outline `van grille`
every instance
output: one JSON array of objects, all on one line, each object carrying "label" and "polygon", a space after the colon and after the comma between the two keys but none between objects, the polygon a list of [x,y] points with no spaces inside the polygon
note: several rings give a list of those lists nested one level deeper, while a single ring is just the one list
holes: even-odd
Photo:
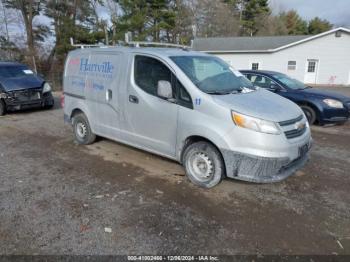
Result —
[{"label": "van grille", "polygon": [[306,131],[306,126],[305,124],[304,128],[300,129],[296,129],[288,131],[285,132],[286,137],[289,139],[295,138],[303,135]]},{"label": "van grille", "polygon": [[303,115],[300,115],[300,116],[294,119],[280,122],[279,123],[280,126],[286,126],[295,124],[297,122],[302,120],[303,119]]},{"label": "van grille", "polygon": [[[291,139],[296,138],[301,136],[305,133],[307,129],[306,120],[302,121],[304,119],[303,115],[300,115],[300,116],[294,119],[289,120],[285,121],[279,122],[279,124],[282,128],[287,139]],[[300,123],[300,125],[297,124]]]}]

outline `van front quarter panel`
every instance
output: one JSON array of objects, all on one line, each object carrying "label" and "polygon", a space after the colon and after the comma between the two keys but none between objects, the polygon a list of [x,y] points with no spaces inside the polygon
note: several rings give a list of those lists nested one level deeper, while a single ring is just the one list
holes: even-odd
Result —
[{"label": "van front quarter panel", "polygon": [[[210,142],[220,150],[222,148],[230,148],[228,141],[225,138],[226,134],[231,130],[234,124],[231,119],[231,124],[227,124],[230,117],[230,110],[224,108],[215,108],[215,111],[211,110],[212,106],[215,106],[205,94],[197,98],[193,100],[200,99],[200,104],[195,104],[193,109],[182,107],[179,108],[178,121],[177,148],[177,158],[180,162],[183,151],[187,145],[188,139],[192,137],[201,137]],[[217,115],[218,109],[222,112]]]}]

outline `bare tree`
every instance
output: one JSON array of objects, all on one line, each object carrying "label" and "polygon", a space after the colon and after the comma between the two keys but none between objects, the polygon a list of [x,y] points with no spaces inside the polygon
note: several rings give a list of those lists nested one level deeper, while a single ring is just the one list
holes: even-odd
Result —
[{"label": "bare tree", "polygon": [[2,18],[0,22],[2,26],[1,25],[1,29],[5,31],[5,37],[7,41],[10,41],[9,31],[8,26],[9,28],[9,22],[8,11],[5,7],[2,0],[0,2],[0,12],[2,16]]},{"label": "bare tree", "polygon": [[116,37],[118,18],[119,10],[119,6],[116,0],[105,0],[105,6],[107,7],[112,25],[112,45],[115,45],[116,43]]},{"label": "bare tree", "polygon": [[216,0],[188,0],[190,10],[192,11],[193,23],[197,30],[197,36],[200,37],[236,36],[239,32],[239,13],[235,10],[229,4],[222,1]]},{"label": "bare tree", "polygon": [[26,33],[26,41],[27,43],[29,56],[31,61],[29,61],[32,65],[34,71],[37,71],[36,64],[36,57],[35,59],[36,54],[34,40],[33,19],[40,14],[41,8],[42,8],[43,0],[2,0],[2,2],[6,8],[10,8],[14,9],[19,10],[23,19],[25,29]]}]

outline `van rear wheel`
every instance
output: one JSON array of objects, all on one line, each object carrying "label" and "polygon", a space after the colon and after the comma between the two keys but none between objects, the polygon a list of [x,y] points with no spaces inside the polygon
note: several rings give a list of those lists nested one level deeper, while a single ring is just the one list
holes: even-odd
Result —
[{"label": "van rear wheel", "polygon": [[191,182],[201,187],[206,188],[212,188],[220,182],[224,176],[225,172],[224,163],[221,156],[220,152],[212,144],[202,141],[204,142],[197,142],[190,145],[185,149],[183,161],[187,176]]},{"label": "van rear wheel", "polygon": [[96,135],[91,131],[90,125],[87,118],[85,114],[79,113],[73,117],[73,125],[75,140],[78,144],[84,145],[88,145],[93,143],[96,139]]}]

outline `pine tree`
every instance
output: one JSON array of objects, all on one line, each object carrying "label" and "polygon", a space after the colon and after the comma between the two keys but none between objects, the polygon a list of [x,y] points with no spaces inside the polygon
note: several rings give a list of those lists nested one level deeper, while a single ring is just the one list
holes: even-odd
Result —
[{"label": "pine tree", "polygon": [[256,34],[259,30],[259,27],[261,27],[260,21],[259,20],[265,16],[269,16],[271,12],[269,7],[268,0],[241,0],[242,15],[241,22],[243,28],[242,29],[242,34],[244,35],[248,35],[252,36]]},{"label": "pine tree", "polygon": [[148,40],[157,41],[166,40],[167,34],[175,27],[176,19],[176,5],[174,1],[166,0],[120,0],[119,3],[123,13],[119,20],[117,27],[124,33],[128,31],[132,32],[135,40]]},{"label": "pine tree", "polygon": [[286,12],[284,12],[280,14],[280,18],[284,23],[287,29],[288,34],[291,35],[304,35],[308,34],[307,22],[301,18],[295,10],[291,10],[285,13]]},{"label": "pine tree", "polygon": [[316,17],[309,21],[308,30],[309,34],[313,34],[311,35],[317,34],[330,30],[333,26],[329,21],[320,19],[319,17]]}]

